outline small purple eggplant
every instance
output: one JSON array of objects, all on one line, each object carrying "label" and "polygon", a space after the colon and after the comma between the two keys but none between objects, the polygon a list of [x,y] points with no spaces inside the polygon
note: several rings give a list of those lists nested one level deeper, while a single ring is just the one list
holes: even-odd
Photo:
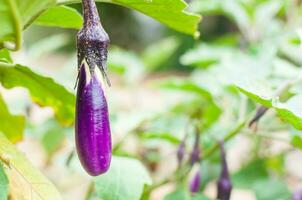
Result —
[{"label": "small purple eggplant", "polygon": [[217,195],[217,199],[222,200],[229,200],[230,198],[232,188],[232,184],[229,176],[228,167],[227,165],[225,152],[223,143],[221,141],[220,145],[221,153],[221,161],[222,169],[219,180],[218,179],[217,188],[218,193]]},{"label": "small purple eggplant", "polygon": [[78,62],[77,98],[76,104],[75,136],[77,152],[82,165],[84,168],[90,175],[95,176],[105,173],[109,168],[111,160],[112,149],[111,144],[111,136],[109,118],[108,107],[105,92],[105,86],[102,79],[105,79],[109,84],[109,80],[106,73],[107,49],[109,42],[109,37],[101,25],[96,6],[94,0],[83,0],[84,20],[84,26],[79,32],[77,36]]},{"label": "small purple eggplant", "polygon": [[198,170],[190,182],[190,192],[193,193],[197,193],[199,191],[201,183],[201,177],[200,170]]},{"label": "small purple eggplant", "polygon": [[199,132],[196,132],[195,137],[195,139],[193,149],[190,155],[190,164],[192,167],[195,163],[200,161],[200,151],[201,153],[200,146],[200,136]]},{"label": "small purple eggplant", "polygon": [[177,157],[179,167],[181,165],[185,155],[185,138],[179,145],[177,151]]},{"label": "small purple eggplant", "polygon": [[293,194],[292,200],[302,200],[302,190],[299,190],[297,191]]}]

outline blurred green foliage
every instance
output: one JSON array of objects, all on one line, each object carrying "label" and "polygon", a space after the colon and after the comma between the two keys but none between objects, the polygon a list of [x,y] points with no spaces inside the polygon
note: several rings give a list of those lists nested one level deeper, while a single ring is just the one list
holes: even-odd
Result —
[{"label": "blurred green foliage", "polygon": [[[175,183],[175,188],[163,198],[166,199],[213,199],[215,196],[205,196],[206,188],[219,178],[220,162],[216,143],[220,140],[227,142],[226,147],[231,150],[233,146],[240,146],[240,136],[248,140],[250,145],[247,155],[238,155],[238,168],[230,174],[234,189],[250,190],[260,200],[280,199],[280,200],[290,199],[292,187],[290,181],[293,177],[286,171],[286,159],[290,152],[302,149],[301,74],[301,0],[191,0],[186,12],[183,11],[185,4],[181,0],[144,2],[139,5],[126,0],[109,2],[134,8],[181,32],[193,34],[199,31],[202,34],[199,39],[168,29],[136,12],[115,5],[99,5],[103,25],[111,37],[111,49],[109,50],[108,68],[113,77],[117,77],[117,84],[113,86],[131,93],[142,88],[144,90],[159,91],[165,95],[160,95],[160,109],[153,109],[151,104],[148,111],[132,106],[130,110],[115,104],[121,104],[128,100],[121,92],[117,99],[110,100],[111,113],[111,124],[114,133],[123,133],[114,141],[114,159],[109,173],[91,180],[94,187],[87,199],[102,198],[106,200],[131,199],[150,199],[150,194],[165,183]],[[44,56],[59,53],[69,57],[72,53],[74,59],[75,49],[74,39],[75,31],[28,26],[32,22],[37,25],[78,29],[81,26],[80,5],[61,6],[69,1],[64,0],[56,2],[60,6],[50,8],[37,18],[33,16],[48,7],[54,1],[36,2],[30,10],[25,9],[25,3],[17,3],[9,6],[20,6],[20,16],[8,11],[12,11],[8,5],[0,2],[7,20],[0,20],[0,26],[5,28],[0,31],[0,43],[9,49],[18,48],[21,28],[29,28],[25,35],[25,47],[30,58],[41,59]],[[51,118],[38,126],[26,120],[26,130],[29,136],[37,136],[51,161],[66,141],[73,141],[73,128],[69,126],[73,123],[74,111],[74,95],[58,83],[23,66],[14,64],[9,51],[5,48],[0,51],[0,82],[6,89],[19,86],[27,88],[34,102],[41,106],[51,106],[57,121]],[[185,164],[165,172],[165,176],[158,177],[161,165],[167,165],[166,160],[176,157],[175,153],[179,143],[186,139],[186,162],[192,149],[196,132],[200,134],[202,161],[196,165],[202,170],[202,184],[199,193],[191,196],[187,186],[190,171]],[[3,100],[3,109],[0,110],[0,117],[16,126],[13,130],[20,140],[22,131],[17,131],[17,122],[10,122],[15,116],[10,113]],[[62,83],[70,88],[69,76],[75,78],[70,72],[73,69],[61,65],[60,71],[54,78],[57,80],[59,76],[64,76]],[[287,149],[281,149],[276,154],[269,151],[271,146],[276,140],[287,144]],[[268,110],[256,120],[256,127],[248,127],[248,124],[255,116],[259,108],[267,108]],[[158,97],[152,93],[151,101],[148,101],[149,96],[135,96],[138,101],[147,101],[149,103]],[[10,137],[12,131],[0,125],[0,129],[11,141],[16,142]],[[187,12],[197,13],[204,17],[197,30],[196,28],[199,16]],[[22,22],[14,25],[9,21],[20,20]],[[137,148],[130,150],[127,147],[130,143]],[[77,160],[73,159],[73,154],[66,155],[66,159]],[[15,43],[15,46],[5,42],[9,41]],[[73,165],[67,167],[73,172]],[[169,155],[163,149],[169,149]],[[150,174],[154,180],[151,184]]]}]

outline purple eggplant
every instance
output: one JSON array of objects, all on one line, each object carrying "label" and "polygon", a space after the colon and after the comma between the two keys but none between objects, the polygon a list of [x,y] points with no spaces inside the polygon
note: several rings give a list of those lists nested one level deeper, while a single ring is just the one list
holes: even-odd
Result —
[{"label": "purple eggplant", "polygon": [[191,153],[190,154],[190,164],[192,167],[195,163],[200,161],[200,152],[201,154],[200,145],[200,136],[199,132],[196,132],[195,135],[195,139],[193,149]]},{"label": "purple eggplant", "polygon": [[222,169],[219,180],[218,179],[217,188],[218,193],[217,195],[217,199],[222,200],[229,200],[230,198],[232,188],[232,184],[229,176],[228,167],[227,165],[225,152],[223,143],[220,144],[221,154],[221,161]]},{"label": "purple eggplant", "polygon": [[198,170],[190,182],[190,189],[191,193],[197,193],[199,191],[201,183],[201,175],[199,170]]},{"label": "purple eggplant", "polygon": [[297,191],[293,194],[292,200],[302,200],[302,190],[299,190]]},{"label": "purple eggplant", "polygon": [[181,165],[185,155],[185,138],[179,145],[177,151],[177,157],[179,167]]},{"label": "purple eggplant", "polygon": [[77,35],[78,65],[77,95],[76,106],[75,136],[77,152],[82,165],[84,168],[90,175],[95,176],[105,173],[109,168],[111,160],[112,149],[111,144],[111,136],[107,100],[106,100],[104,79],[110,84],[106,71],[107,51],[109,43],[109,37],[101,25],[96,6],[94,0],[83,0],[84,20],[84,25]]},{"label": "purple eggplant", "polygon": [[111,137],[107,103],[101,73],[97,67],[92,74],[87,64],[83,63],[79,73],[79,77],[77,97],[76,108],[76,144],[78,155],[83,166],[89,174],[95,176],[106,172],[109,167],[111,159]]}]

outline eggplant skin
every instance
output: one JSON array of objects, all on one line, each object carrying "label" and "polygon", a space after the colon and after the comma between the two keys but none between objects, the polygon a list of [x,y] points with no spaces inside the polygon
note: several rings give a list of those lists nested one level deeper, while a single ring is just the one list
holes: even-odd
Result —
[{"label": "eggplant skin", "polygon": [[108,170],[110,165],[112,152],[110,124],[109,121],[108,107],[105,95],[104,87],[100,70],[98,67],[90,68],[84,60],[81,65],[79,72],[78,88],[77,92],[76,109],[75,135],[76,147],[80,161],[85,170],[92,176],[96,176],[104,173]]}]

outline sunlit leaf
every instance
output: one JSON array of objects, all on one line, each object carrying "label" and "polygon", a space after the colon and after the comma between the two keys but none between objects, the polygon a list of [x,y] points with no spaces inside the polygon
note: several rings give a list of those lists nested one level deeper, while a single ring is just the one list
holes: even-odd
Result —
[{"label": "sunlit leaf", "polygon": [[13,67],[1,66],[0,64],[0,81],[4,87],[9,89],[15,87],[23,87],[27,88],[34,102],[35,102],[41,106],[49,106],[53,108],[55,115],[61,124],[66,125],[71,125],[74,119],[74,112],[75,98],[73,94],[68,91],[62,86],[56,83],[50,78],[45,77],[33,72],[29,68],[19,65]]},{"label": "sunlit leaf", "polygon": [[[198,35],[197,26],[200,20],[200,16],[195,14],[184,11],[187,5],[184,0],[151,0],[153,1],[145,0],[147,1],[139,0],[99,0],[100,2],[104,2],[111,3],[127,7],[141,12],[176,30],[185,33],[193,35]],[[80,2],[79,0],[56,0],[59,5],[71,3]]]},{"label": "sunlit leaf", "polygon": [[5,163],[9,169],[7,171],[8,176],[10,177],[10,181],[14,183],[11,184],[21,184],[18,188],[13,188],[14,190],[23,191],[23,198],[26,199],[57,200],[61,200],[61,196],[57,190],[51,182],[46,178],[45,178],[43,174],[34,167],[32,165],[26,158],[23,153],[19,152],[11,142],[0,132],[0,159],[3,160],[5,159]]},{"label": "sunlit leaf", "polygon": [[9,111],[1,95],[0,96],[0,122],[1,120],[0,127],[0,132],[4,133],[8,138],[11,142],[15,143],[21,140],[22,140],[23,136],[24,124],[24,117],[20,115],[12,115]]},{"label": "sunlit leaf", "polygon": [[13,61],[8,50],[4,48],[5,49],[1,49],[0,52],[0,62],[11,63],[13,63]]},{"label": "sunlit leaf", "polygon": [[118,157],[114,156],[109,171],[105,174],[95,178],[95,189],[98,197],[102,199],[111,200],[139,200],[142,194],[145,185],[150,185],[152,181],[151,180],[144,166],[137,160],[129,158],[122,157]]},{"label": "sunlit leaf", "polygon": [[263,180],[258,180],[258,181],[254,183],[253,188],[256,194],[257,200],[273,200],[271,199],[279,200],[290,199],[291,197],[291,195],[288,189],[286,184],[279,180],[269,179],[265,179]]},{"label": "sunlit leaf", "polygon": [[50,8],[37,18],[34,23],[38,25],[47,26],[52,26],[65,28],[80,29],[83,23],[82,17],[80,13],[75,9],[65,6],[56,6],[58,7],[54,7]]},{"label": "sunlit leaf", "polygon": [[0,161],[0,200],[7,200],[8,192],[8,179],[4,170],[3,165]]}]

